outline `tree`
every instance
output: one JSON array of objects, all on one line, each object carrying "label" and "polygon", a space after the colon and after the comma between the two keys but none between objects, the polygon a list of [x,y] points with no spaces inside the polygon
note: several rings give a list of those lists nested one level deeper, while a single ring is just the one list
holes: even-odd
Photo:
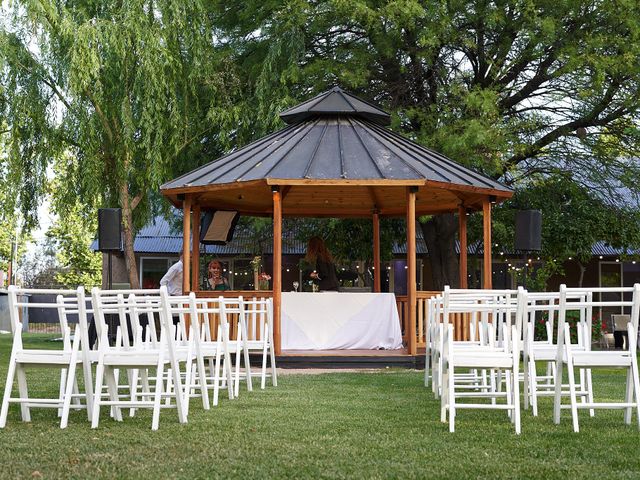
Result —
[{"label": "tree", "polygon": [[[557,3],[540,0],[388,1],[350,0],[303,2],[250,0],[241,4],[216,3],[212,10],[221,48],[227,49],[236,63],[245,100],[238,104],[237,138],[252,138],[278,126],[277,111],[337,83],[364,97],[382,104],[393,112],[393,128],[462,163],[515,187],[534,175],[572,174],[571,181],[605,192],[612,178],[630,187],[640,183],[640,168],[627,160],[638,155],[638,102],[640,83],[640,4],[634,1],[578,0]],[[456,283],[454,237],[457,226],[453,214],[429,217],[422,225],[428,245],[437,287]]]},{"label": "tree", "polygon": [[67,206],[74,208],[78,197],[99,205],[122,208],[125,258],[132,287],[138,287],[138,277],[133,248],[134,233],[152,217],[153,201],[161,183],[201,163],[203,158],[220,155],[219,139],[228,137],[209,117],[222,107],[231,83],[224,57],[218,57],[213,50],[213,26],[201,3],[163,0],[151,2],[77,1],[42,0],[35,2],[11,2],[2,6],[5,21],[0,22],[0,117],[7,126],[3,131],[8,143],[8,168],[27,226],[34,226],[36,208],[46,190],[47,168],[54,161],[60,162],[61,185],[66,191]]}]

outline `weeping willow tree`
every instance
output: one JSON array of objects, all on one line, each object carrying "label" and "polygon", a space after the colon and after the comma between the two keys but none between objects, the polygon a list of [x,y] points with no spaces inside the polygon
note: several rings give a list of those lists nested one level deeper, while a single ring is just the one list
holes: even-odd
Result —
[{"label": "weeping willow tree", "polygon": [[159,185],[176,175],[191,169],[205,158],[219,156],[219,139],[228,137],[211,120],[224,105],[226,93],[233,90],[233,78],[223,56],[216,56],[212,28],[206,11],[199,1],[177,2],[166,0],[115,2],[37,0],[4,4],[0,22],[0,113],[7,145],[6,174],[10,179],[16,202],[22,210],[28,227],[35,225],[37,207],[46,189],[48,168],[55,160],[59,176],[58,205],[77,208],[78,198],[86,206],[122,207],[124,250],[130,284],[136,288],[139,282],[133,248],[135,233],[151,216]]}]

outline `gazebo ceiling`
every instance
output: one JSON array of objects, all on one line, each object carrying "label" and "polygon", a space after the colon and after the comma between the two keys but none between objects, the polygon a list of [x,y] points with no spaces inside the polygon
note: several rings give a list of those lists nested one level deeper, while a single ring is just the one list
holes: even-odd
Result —
[{"label": "gazebo ceiling", "polygon": [[163,185],[160,191],[179,207],[185,194],[192,194],[196,202],[204,208],[233,209],[245,214],[270,215],[273,207],[271,193],[272,186],[281,187],[284,215],[309,216],[369,216],[374,209],[383,215],[403,215],[406,203],[406,186],[417,186],[416,214],[425,214],[455,211],[461,203],[470,209],[479,208],[488,195],[495,196],[498,202],[512,196],[512,191],[494,180],[462,166],[440,154],[417,144],[381,126],[389,121],[389,114],[339,89],[335,88],[280,114],[284,121],[295,123]]}]

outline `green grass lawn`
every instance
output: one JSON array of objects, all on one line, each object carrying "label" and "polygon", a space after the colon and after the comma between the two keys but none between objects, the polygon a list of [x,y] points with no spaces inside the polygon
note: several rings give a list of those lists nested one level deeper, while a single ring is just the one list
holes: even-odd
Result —
[{"label": "green grass lawn", "polygon": [[[219,406],[207,412],[193,399],[188,424],[179,425],[175,410],[162,410],[159,431],[150,431],[151,414],[146,410],[120,424],[110,419],[104,408],[99,429],[91,431],[84,412],[72,412],[68,429],[60,431],[54,409],[32,409],[32,423],[21,423],[18,406],[11,406],[7,427],[0,432],[0,478],[290,478],[631,478],[640,479],[640,434],[636,425],[624,426],[621,411],[598,411],[594,419],[581,412],[581,434],[572,433],[569,411],[564,411],[561,426],[552,425],[550,398],[540,404],[541,417],[533,419],[530,412],[523,412],[522,436],[516,436],[505,412],[464,410],[458,414],[454,435],[439,420],[439,404],[423,386],[422,371],[387,370],[373,373],[336,373],[321,375],[281,375],[279,387],[251,392],[242,391],[239,399],[231,401],[223,397]],[[594,376],[597,397],[601,399],[623,399],[624,377],[619,371],[603,371]],[[34,370],[29,377],[34,391],[57,392],[58,379],[53,370]],[[0,335],[0,383],[4,386],[11,338]],[[44,336],[29,336],[30,345],[49,343]]]}]

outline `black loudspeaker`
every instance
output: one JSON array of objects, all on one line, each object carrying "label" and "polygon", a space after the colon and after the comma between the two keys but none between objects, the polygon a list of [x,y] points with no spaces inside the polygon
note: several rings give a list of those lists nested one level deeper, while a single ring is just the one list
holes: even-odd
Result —
[{"label": "black loudspeaker", "polygon": [[541,251],[541,239],[542,213],[538,210],[524,210],[516,213],[515,230],[515,249],[522,251]]},{"label": "black loudspeaker", "polygon": [[122,216],[121,209],[117,208],[103,208],[98,210],[98,251],[121,251],[122,225]]}]

